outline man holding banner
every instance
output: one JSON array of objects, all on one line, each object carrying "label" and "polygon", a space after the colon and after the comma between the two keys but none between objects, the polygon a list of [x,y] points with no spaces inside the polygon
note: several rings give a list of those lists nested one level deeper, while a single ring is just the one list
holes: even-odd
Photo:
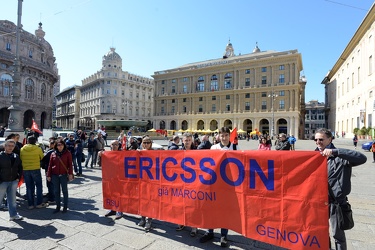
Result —
[{"label": "man holding banner", "polygon": [[314,139],[317,146],[316,151],[320,151],[322,156],[327,157],[328,172],[329,196],[329,212],[330,218],[329,218],[334,240],[335,238],[335,246],[337,250],[346,250],[347,248],[345,232],[338,224],[338,212],[337,210],[338,206],[335,206],[335,202],[339,204],[339,209],[344,208],[350,208],[347,197],[351,190],[351,179],[352,167],[364,164],[367,160],[366,156],[361,153],[354,150],[344,149],[337,149],[332,143],[332,132],[324,128],[322,128],[317,130]]},{"label": "man holding banner", "polygon": [[[230,129],[227,127],[222,127],[219,131],[220,143],[214,144],[211,148],[211,150],[238,150],[238,145],[234,144],[230,142]],[[221,234],[220,243],[221,247],[227,247],[228,245],[227,237],[228,233],[228,229],[222,228],[221,229]],[[214,238],[214,236],[213,229],[208,229],[208,230],[200,239],[200,243],[204,243]]]}]

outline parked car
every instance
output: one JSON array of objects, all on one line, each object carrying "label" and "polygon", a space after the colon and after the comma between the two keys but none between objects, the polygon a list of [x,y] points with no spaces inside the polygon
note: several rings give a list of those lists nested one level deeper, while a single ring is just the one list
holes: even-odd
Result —
[{"label": "parked car", "polygon": [[369,141],[371,142],[363,143],[362,145],[362,149],[368,151],[370,151],[371,147],[372,147],[373,141]]}]

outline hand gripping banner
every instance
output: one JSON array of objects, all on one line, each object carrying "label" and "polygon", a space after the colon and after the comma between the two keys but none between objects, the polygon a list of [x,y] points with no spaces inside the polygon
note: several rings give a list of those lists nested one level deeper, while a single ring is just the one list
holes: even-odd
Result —
[{"label": "hand gripping banner", "polygon": [[103,198],[104,208],[145,216],[178,224],[202,228],[227,228],[252,239],[291,249],[328,249],[328,187],[326,158],[314,151],[238,151],[204,150],[181,151],[146,150],[142,151],[106,151],[102,156]]}]

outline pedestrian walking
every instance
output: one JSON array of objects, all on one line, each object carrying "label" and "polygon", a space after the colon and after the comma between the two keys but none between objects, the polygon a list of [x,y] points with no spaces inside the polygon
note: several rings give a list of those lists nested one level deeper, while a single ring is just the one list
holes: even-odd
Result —
[{"label": "pedestrian walking", "polygon": [[354,149],[356,150],[358,141],[358,139],[357,135],[354,135],[353,140]]}]

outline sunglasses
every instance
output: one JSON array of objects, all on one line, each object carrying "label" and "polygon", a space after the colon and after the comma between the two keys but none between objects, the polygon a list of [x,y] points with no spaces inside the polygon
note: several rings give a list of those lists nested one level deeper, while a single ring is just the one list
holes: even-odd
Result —
[{"label": "sunglasses", "polygon": [[63,144],[59,143],[58,142],[57,146],[63,146]]},{"label": "sunglasses", "polygon": [[112,144],[112,146],[119,146],[119,144]]},{"label": "sunglasses", "polygon": [[142,143],[144,144],[151,144],[151,142],[147,141],[145,142]]},{"label": "sunglasses", "polygon": [[313,140],[316,142],[319,141],[321,142],[325,140],[326,139],[320,138],[318,138]]}]

